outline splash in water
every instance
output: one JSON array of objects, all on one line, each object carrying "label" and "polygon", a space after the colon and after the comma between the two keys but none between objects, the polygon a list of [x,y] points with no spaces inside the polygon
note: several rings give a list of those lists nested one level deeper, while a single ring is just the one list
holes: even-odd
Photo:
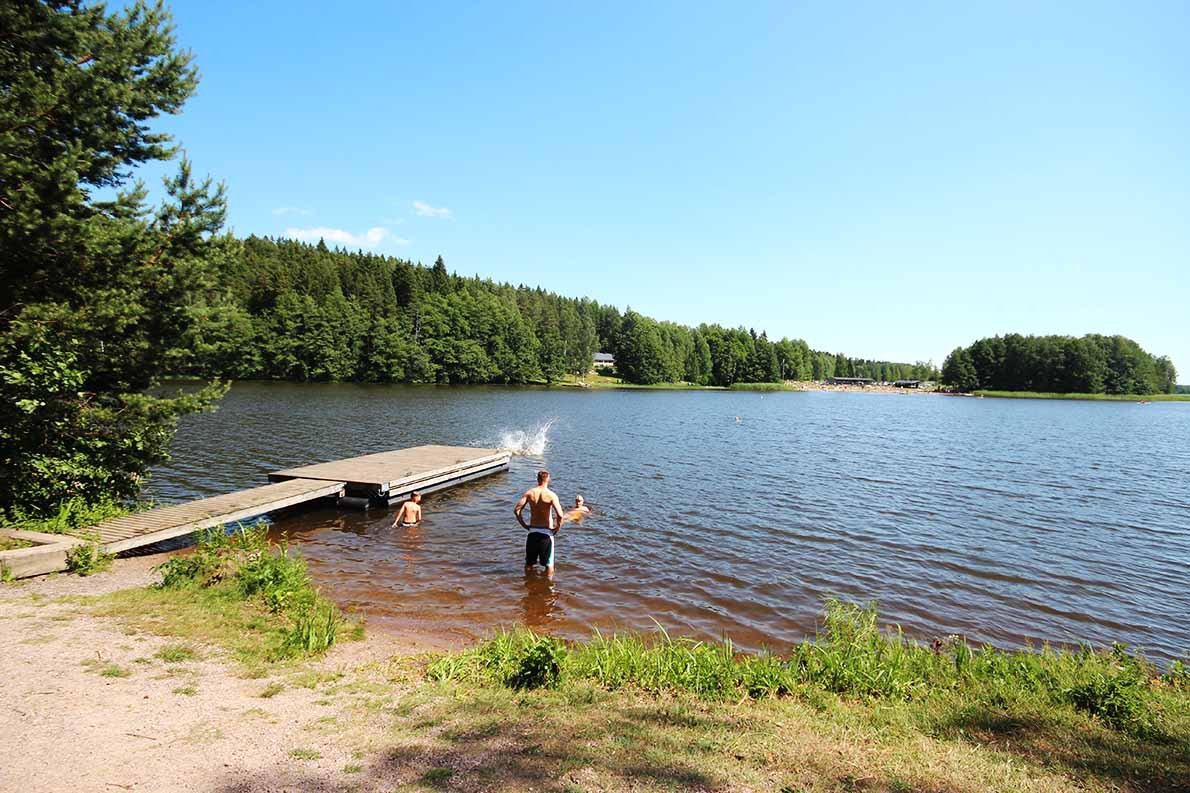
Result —
[{"label": "splash in water", "polygon": [[499,443],[500,450],[508,451],[515,455],[528,456],[542,456],[548,443],[548,432],[557,419],[549,419],[533,429],[528,431],[518,430],[506,431],[502,433]]}]

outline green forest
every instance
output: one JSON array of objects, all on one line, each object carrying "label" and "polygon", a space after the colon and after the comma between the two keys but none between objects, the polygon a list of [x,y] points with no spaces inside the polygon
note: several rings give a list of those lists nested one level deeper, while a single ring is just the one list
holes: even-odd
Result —
[{"label": "green forest", "polygon": [[568,373],[582,376],[590,370],[593,352],[611,352],[616,358],[619,377],[633,384],[684,382],[725,387],[735,383],[819,379],[836,375],[880,379],[931,378],[932,366],[863,360],[812,350],[803,340],[770,341],[764,332],[707,325],[689,328],[589,300],[564,297],[544,290],[451,274],[440,256],[431,268],[403,260],[281,239],[223,237],[212,241],[213,281],[186,306],[187,317],[177,337],[167,340],[167,361],[172,374],[207,378],[436,383],[553,383]]},{"label": "green forest", "polygon": [[1008,335],[979,339],[968,347],[957,347],[945,360],[942,370],[943,384],[962,392],[980,390],[1099,394],[1166,394],[1175,393],[1177,372],[1169,358],[1152,356],[1132,340],[1118,335],[1109,336],[1094,334],[1078,337],[1052,335],[1044,336]]},{"label": "green forest", "polygon": [[[856,374],[881,379],[928,376],[933,367],[869,361],[812,351],[804,341],[770,341],[763,332],[706,325],[690,328],[535,288],[452,275],[440,257],[430,268],[392,258],[274,239],[239,239],[225,232],[225,187],[196,175],[169,135],[153,126],[159,118],[180,112],[199,84],[192,54],[178,47],[168,11],[160,4],[137,3],[114,12],[99,4],[0,3],[0,218],[0,512],[11,519],[53,512],[61,505],[137,498],[145,472],[166,457],[178,417],[214,406],[232,378],[438,383],[548,383],[589,370],[593,351],[614,353],[621,378],[638,385],[677,381],[711,386]],[[138,165],[174,160],[178,165],[157,203],[134,177]],[[210,386],[185,392],[164,387],[176,375],[204,378]]]}]

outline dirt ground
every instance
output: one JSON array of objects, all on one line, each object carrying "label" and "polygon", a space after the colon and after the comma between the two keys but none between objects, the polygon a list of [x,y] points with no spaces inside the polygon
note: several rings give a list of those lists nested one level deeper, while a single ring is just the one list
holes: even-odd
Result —
[{"label": "dirt ground", "polygon": [[358,729],[361,696],[401,691],[401,682],[392,682],[389,658],[434,650],[433,643],[372,633],[365,641],[343,642],[316,663],[284,668],[264,679],[243,679],[238,668],[212,648],[198,648],[198,658],[172,664],[155,655],[172,642],[164,638],[125,630],[117,622],[88,615],[76,602],[58,600],[64,596],[92,595],[151,584],[156,557],[119,560],[112,571],[84,579],[63,574],[0,586],[0,785],[2,791],[223,791],[388,789],[387,783],[399,784],[410,771],[394,768],[390,775],[370,769],[366,787],[357,783],[358,760],[366,754],[370,737]]}]

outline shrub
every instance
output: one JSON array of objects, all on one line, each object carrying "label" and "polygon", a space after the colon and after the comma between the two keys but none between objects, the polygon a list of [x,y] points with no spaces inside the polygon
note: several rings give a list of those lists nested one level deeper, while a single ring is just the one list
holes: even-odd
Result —
[{"label": "shrub", "polygon": [[509,678],[508,683],[512,688],[519,689],[551,688],[556,686],[561,676],[561,667],[566,655],[566,647],[557,640],[547,636],[538,636],[525,648],[518,661],[515,673]]},{"label": "shrub", "polygon": [[1148,689],[1144,663],[1127,654],[1125,645],[1116,644],[1110,655],[1097,658],[1091,653],[1083,651],[1085,671],[1081,681],[1063,690],[1061,695],[1077,709],[1098,717],[1111,726],[1123,732],[1142,737],[1153,731],[1146,694]]},{"label": "shrub", "polygon": [[201,532],[192,553],[172,557],[157,568],[162,573],[162,580],[158,586],[163,589],[214,588],[230,594],[233,599],[259,601],[271,613],[288,617],[272,655],[278,658],[287,658],[324,652],[335,642],[342,619],[337,607],[319,596],[303,559],[291,553],[286,545],[275,546],[269,542],[265,528],[259,525],[247,527],[241,524],[230,532],[218,527]]},{"label": "shrub", "polygon": [[12,515],[12,525],[27,530],[58,534],[69,533],[129,513],[129,508],[115,500],[103,500],[96,502],[89,502],[79,498],[73,498],[61,502],[54,514],[46,516],[29,515],[18,511]]},{"label": "shrub", "polygon": [[1162,676],[1162,681],[1173,689],[1190,691],[1190,668],[1183,662],[1179,660],[1175,660],[1170,666],[1166,674]]},{"label": "shrub", "polygon": [[289,554],[287,545],[282,542],[276,555],[267,550],[250,554],[240,564],[235,574],[237,582],[244,597],[260,596],[270,611],[276,613],[292,609],[306,609],[313,605],[316,595],[304,559]]},{"label": "shrub", "polygon": [[104,571],[110,568],[115,558],[114,554],[104,552],[96,542],[89,542],[74,546],[66,552],[66,563],[68,571],[75,573],[80,576],[87,576]]}]

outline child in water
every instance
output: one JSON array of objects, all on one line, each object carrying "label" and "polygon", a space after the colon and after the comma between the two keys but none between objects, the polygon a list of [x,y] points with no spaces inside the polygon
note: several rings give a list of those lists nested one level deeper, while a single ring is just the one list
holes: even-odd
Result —
[{"label": "child in water", "polygon": [[585,504],[583,495],[576,495],[574,506],[566,515],[566,520],[573,522],[578,522],[592,511]]},{"label": "child in water", "polygon": [[402,505],[393,524],[393,528],[401,527],[405,528],[417,526],[420,523],[422,515],[420,504],[421,500],[421,495],[417,492],[413,492],[409,500]]}]

